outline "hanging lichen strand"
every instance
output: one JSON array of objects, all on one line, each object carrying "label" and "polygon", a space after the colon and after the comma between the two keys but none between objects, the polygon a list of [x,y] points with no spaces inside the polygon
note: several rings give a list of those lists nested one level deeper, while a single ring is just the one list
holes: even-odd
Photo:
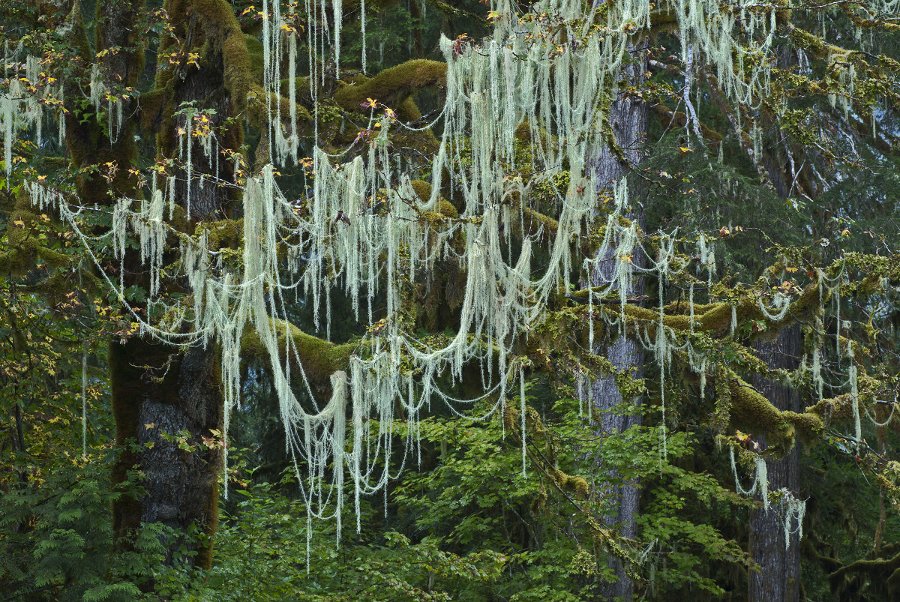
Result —
[{"label": "hanging lichen strand", "polygon": [[[645,235],[628,216],[628,191],[624,179],[616,185],[609,211],[599,211],[600,183],[588,160],[607,142],[606,108],[615,96],[632,34],[651,25],[650,3],[630,0],[606,7],[606,24],[598,27],[599,3],[568,0],[538,1],[527,15],[517,15],[510,0],[491,3],[498,14],[493,35],[478,45],[465,39],[439,41],[447,64],[441,138],[430,168],[431,197],[421,198],[390,152],[391,129],[408,127],[388,114],[370,117],[370,135],[337,155],[314,146],[311,155],[312,182],[300,209],[279,190],[274,165],[296,164],[300,146],[296,93],[298,31],[278,0],[263,0],[262,38],[268,165],[240,185],[243,193],[242,250],[232,255],[210,247],[210,231],[201,224],[192,235],[173,227],[176,179],[152,180],[147,200],[121,198],[114,204],[111,232],[96,237],[82,229],[82,207],[36,181],[25,186],[35,206],[54,208],[82,241],[101,274],[140,327],[140,334],[177,346],[219,344],[228,436],[230,410],[240,405],[242,353],[250,344],[266,358],[309,518],[341,518],[345,481],[352,483],[358,530],[360,497],[380,491],[417,448],[418,420],[434,401],[461,415],[478,400],[488,400],[480,419],[494,415],[512,398],[520,408],[525,451],[525,358],[516,355],[516,344],[539,325],[551,296],[598,268],[575,251],[586,235],[602,230],[601,251],[588,256],[616,258],[612,278],[587,292],[592,339],[595,310],[610,328],[630,329],[655,358],[660,370],[661,448],[665,454],[665,391],[673,357],[682,357],[701,378],[702,397],[707,374],[717,374],[717,392],[738,379],[721,366],[712,366],[697,333],[714,329],[734,335],[739,319],[784,320],[798,297],[787,291],[752,293],[696,312],[692,287],[688,315],[667,314],[665,285],[680,277],[711,286],[717,269],[713,243],[705,236]],[[694,64],[714,65],[720,85],[733,102],[751,106],[766,92],[768,60],[755,60],[769,49],[776,22],[776,9],[698,1],[668,3]],[[353,304],[356,319],[369,327],[366,335],[331,369],[331,398],[318,401],[304,371],[310,337],[288,323],[289,305],[298,293],[311,305],[318,330],[330,339],[330,291],[340,287]],[[421,340],[407,322],[409,291],[439,269],[439,261],[465,275],[456,332]],[[325,50],[330,42],[339,63],[342,2],[304,1],[314,136],[318,142],[318,93],[326,73]],[[24,103],[15,72],[0,101],[7,173],[17,130],[40,126],[41,108]],[[141,259],[149,273],[149,298],[140,312],[125,301],[124,260],[130,236],[138,239]],[[555,226],[534,232],[525,227],[526,215],[537,208],[536,188],[557,190]],[[193,179],[191,150],[203,108],[187,106],[178,111],[186,178]],[[626,297],[635,273],[647,273],[660,283],[657,308],[634,308]],[[451,391],[469,364],[480,367],[483,394],[473,399],[456,399]],[[820,314],[843,281],[820,272]],[[190,294],[179,300],[160,294],[162,277],[187,284]],[[286,52],[290,108],[286,126],[280,98]],[[767,505],[765,462],[757,456],[755,486]],[[548,245],[540,272],[532,272],[532,247]],[[395,419],[407,421],[405,444],[395,452]],[[89,98],[99,106],[103,79],[92,72]],[[446,210],[441,190],[457,190],[459,212]],[[118,278],[107,274],[104,247],[120,262]],[[214,134],[209,131],[199,145],[208,158],[216,152]],[[525,160],[516,152],[517,136],[526,136],[532,150]],[[821,397],[821,355],[818,346],[811,359]],[[855,416],[860,414],[855,369],[850,372]],[[558,190],[552,178],[564,170],[569,176],[564,190]],[[178,247],[178,260],[164,267],[165,251]],[[640,252],[649,260],[639,269],[630,259]],[[619,296],[613,310],[602,309],[608,295]],[[190,198],[177,199],[190,217]],[[376,312],[376,296],[384,299],[384,310]],[[802,515],[795,503],[789,515]],[[752,69],[743,59],[753,53]],[[534,175],[523,180],[522,167]]]},{"label": "hanging lichen strand", "polygon": [[58,118],[59,125],[58,144],[62,145],[64,141],[64,120],[59,110],[52,111],[47,108],[61,103],[63,96],[63,88],[61,83],[53,87],[54,79],[45,77],[41,70],[39,58],[32,56],[23,56],[18,52],[11,52],[5,45],[3,57],[2,77],[0,81],[0,135],[3,139],[3,157],[6,179],[6,187],[10,187],[10,179],[13,168],[13,148],[20,130],[32,130],[36,146],[41,146],[44,141],[44,123],[45,111]]}]

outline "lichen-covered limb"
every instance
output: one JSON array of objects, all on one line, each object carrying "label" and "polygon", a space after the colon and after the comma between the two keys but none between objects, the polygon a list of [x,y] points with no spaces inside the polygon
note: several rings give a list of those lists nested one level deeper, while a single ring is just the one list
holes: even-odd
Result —
[{"label": "lichen-covered limb", "polygon": [[859,15],[856,5],[851,5],[849,2],[840,4],[841,9],[846,15],[856,26],[864,28],[872,28],[895,32],[900,30],[900,24],[891,21],[887,19],[871,18],[865,18]]},{"label": "lichen-covered limb", "polygon": [[[419,212],[420,217],[433,226],[437,226],[441,223],[449,219],[458,219],[459,213],[455,206],[447,200],[442,197],[440,197],[434,210]],[[411,181],[411,186],[421,202],[426,202],[431,198],[432,192],[432,185],[425,181],[416,179]],[[413,203],[411,205],[414,209],[418,210],[417,204]]]},{"label": "lichen-covered limb", "polygon": [[890,581],[894,581],[894,588],[900,588],[900,580],[892,574],[900,570],[900,552],[890,558],[864,559],[858,560],[843,566],[833,572],[829,575],[829,579],[834,579],[851,572],[865,572],[883,578],[891,575]]},{"label": "lichen-covered limb", "polygon": [[[347,370],[351,356],[358,347],[355,343],[335,344],[304,332],[296,326],[283,320],[272,318],[271,323],[279,339],[279,345],[283,348],[286,328],[297,350],[305,372],[310,381],[319,386],[327,384],[331,374],[338,370]],[[248,328],[244,333],[241,343],[241,352],[243,361],[261,360],[265,362],[269,361],[268,351],[256,331]]]},{"label": "lichen-covered limb", "polygon": [[[873,56],[862,51],[849,49],[829,43],[817,35],[788,23],[787,27],[789,34],[796,45],[820,60],[826,61],[830,65],[839,60],[854,64],[858,70],[866,75],[869,79],[883,83],[878,89],[885,99],[895,106],[900,100],[900,94],[894,85],[894,76],[900,69],[900,62],[886,55]],[[870,61],[878,62],[876,67]]]},{"label": "lichen-covered limb", "polygon": [[558,229],[558,221],[553,218],[526,206],[523,210],[525,227],[527,228],[527,234],[536,234],[541,228],[546,233],[555,235]]},{"label": "lichen-covered limb", "polygon": [[444,62],[421,59],[415,59],[382,71],[374,77],[362,82],[346,85],[335,92],[335,101],[344,109],[350,111],[360,111],[362,104],[370,98],[392,107],[397,107],[418,89],[444,84],[447,66]]},{"label": "lichen-covered limb", "polygon": [[[806,408],[806,412],[815,414],[825,418],[852,419],[854,400],[849,392],[832,397],[823,399]],[[870,376],[860,373],[858,380],[858,400],[860,404],[876,400],[878,392],[884,390],[884,384],[879,380]]]}]

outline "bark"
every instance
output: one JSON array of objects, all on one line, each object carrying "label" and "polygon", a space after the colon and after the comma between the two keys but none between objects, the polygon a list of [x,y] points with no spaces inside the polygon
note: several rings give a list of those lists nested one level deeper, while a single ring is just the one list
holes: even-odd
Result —
[{"label": "bark", "polygon": [[[602,147],[593,163],[602,187],[611,187],[642,159],[649,112],[649,106],[639,98],[621,94],[610,106],[609,121],[618,149],[608,146]],[[590,385],[592,401],[600,416],[599,433],[607,435],[621,432],[641,422],[640,415],[626,415],[615,409],[625,401],[641,402],[638,400],[624,400],[612,375],[605,375],[594,380]],[[612,502],[614,510],[606,516],[607,524],[618,528],[622,536],[629,538],[636,536],[635,522],[638,511],[639,493],[638,482],[610,486],[605,494]],[[613,339],[601,342],[595,352],[606,357],[617,370],[628,370],[634,378],[643,376],[644,351],[639,342],[631,337],[614,335]],[[609,564],[616,574],[616,582],[602,585],[601,598],[629,600],[633,597],[633,583],[620,559],[612,557]],[[623,79],[627,85],[635,86],[640,84],[647,69],[645,52],[642,44],[640,49],[632,49],[633,63],[626,68]],[[613,251],[601,258],[597,269],[592,276],[594,286],[605,284],[611,280],[617,259]],[[636,275],[633,279],[633,290],[628,292],[629,296],[641,296],[644,290],[644,279]],[[633,259],[634,265],[641,267],[646,264],[646,258],[637,252]],[[641,225],[643,219],[639,210],[628,215]],[[610,474],[613,481],[617,478],[615,474]]]},{"label": "bark", "polygon": [[[166,542],[171,557],[179,547],[195,551],[194,563],[208,567],[216,522],[217,488],[222,452],[210,431],[222,428],[222,394],[218,372],[219,359],[214,347],[181,349],[134,337],[125,341],[113,340],[110,345],[110,375],[117,442],[122,452],[113,472],[113,482],[123,493],[113,505],[113,523],[120,544],[125,545],[143,522],[159,522],[175,529],[177,536]],[[162,114],[172,115],[184,101],[195,101],[198,109],[215,108],[215,125],[221,125],[234,111],[230,91],[239,89],[246,50],[234,45],[240,31],[227,0],[168,0],[165,5],[177,35],[190,48],[202,48],[200,67],[179,67],[174,74],[164,56],[157,64],[167,73],[158,79],[165,91]],[[140,106],[129,101],[125,109],[126,118],[117,140],[108,140],[106,131],[96,123],[69,119],[69,149],[74,164],[79,167],[110,161],[118,166],[116,178],[107,183],[97,176],[84,177],[79,183],[79,193],[83,200],[106,204],[120,196],[139,197],[141,193],[127,169],[139,163],[134,137]],[[143,49],[138,33],[145,3],[128,0],[101,0],[97,5],[97,50],[117,47],[124,50],[106,55],[102,65],[109,86],[136,85],[143,66]],[[217,174],[225,181],[233,180],[232,166],[219,154],[209,160],[192,138],[191,216],[195,221],[219,216],[230,200],[225,188],[210,182],[200,187],[200,173]],[[170,157],[175,155],[174,121],[169,119],[151,125],[159,133],[157,152]],[[75,1],[71,17],[74,35],[87,63],[93,58],[85,37],[80,5]],[[127,256],[125,284],[147,285],[145,275],[136,257]],[[241,142],[239,126],[232,126],[219,135],[223,146],[238,150]],[[227,47],[235,58],[229,86],[223,48]],[[139,471],[140,491],[126,490],[133,470]],[[184,206],[187,192],[183,184],[176,192],[179,203]],[[178,173],[180,183],[186,181],[184,169]],[[186,532],[199,532],[199,538],[185,536]],[[246,90],[235,94],[245,99]]]},{"label": "bark", "polygon": [[[118,438],[121,444],[135,440],[138,451],[125,456],[123,463],[135,461],[142,473],[143,494],[139,500],[123,500],[116,512],[117,533],[137,526],[141,522],[160,522],[177,530],[181,534],[168,542],[170,557],[179,546],[196,552],[194,563],[206,567],[210,566],[212,542],[217,524],[218,481],[222,464],[222,450],[212,432],[222,430],[223,400],[219,370],[219,355],[213,346],[179,349],[147,341],[132,340],[123,345],[114,345],[113,388]],[[166,4],[178,37],[199,44],[206,41],[199,68],[189,67],[174,75],[164,113],[172,115],[187,101],[200,110],[213,109],[211,120],[214,127],[223,127],[217,134],[224,146],[237,150],[241,142],[240,126],[224,127],[235,105],[226,82],[227,65],[223,45],[228,38],[222,30],[235,24],[211,18],[221,10],[230,15],[231,7],[222,0],[174,0]],[[191,138],[191,176],[188,180],[186,165],[179,168],[176,197],[180,205],[186,206],[190,186],[190,219],[197,221],[220,218],[232,200],[228,188],[215,182],[215,174],[224,181],[233,181],[233,166],[219,153],[207,158],[197,139]],[[158,151],[165,156],[177,157],[177,139],[173,134],[175,123],[163,123],[158,142]],[[201,186],[201,174],[210,178]]]},{"label": "bark", "polygon": [[[800,600],[800,542],[797,534],[791,535],[790,547],[786,547],[783,522],[784,516],[778,504],[773,504],[767,512],[762,509],[753,510],[750,519],[750,549],[753,560],[761,569],[750,574],[749,598],[750,602],[796,601]],[[758,356],[771,368],[795,369],[799,366],[802,347],[800,327],[796,324],[780,330],[774,339],[755,341],[754,347]],[[799,499],[799,450],[796,445],[788,454],[779,459],[766,460],[769,480],[769,492],[785,488]],[[782,410],[801,411],[799,395],[791,387],[757,376],[752,379],[752,383],[773,405]],[[760,437],[761,442],[765,443],[764,437]]]},{"label": "bark", "polygon": [[[750,576],[749,598],[750,602],[775,601],[795,602],[800,599],[800,544],[798,534],[791,535],[790,546],[786,546],[784,535],[783,514],[778,506],[772,506],[768,512],[756,510],[750,514],[750,551],[753,559],[760,567],[759,572],[752,572]],[[802,337],[799,324],[780,329],[775,339],[754,341],[754,348],[758,356],[770,367],[792,369],[799,367],[802,353]],[[786,488],[799,499],[799,442],[783,458],[766,460],[770,491]],[[771,184],[780,197],[787,198],[793,188],[790,164],[786,155],[791,149],[779,141],[765,150],[764,163]],[[803,411],[797,392],[790,387],[756,376],[750,383],[780,410]],[[786,68],[796,60],[787,46],[779,54],[778,63],[781,68]]]},{"label": "bark", "polygon": [[[222,402],[216,354],[207,349],[193,348],[184,353],[165,345],[132,339],[124,343],[114,342],[110,348],[111,383],[118,444],[123,448],[123,455],[116,469],[115,481],[120,484],[128,482],[128,472],[132,469],[140,470],[140,495],[124,495],[114,506],[114,527],[118,535],[126,536],[146,522],[159,522],[177,530],[175,538],[166,543],[170,552],[183,546],[197,551],[195,563],[208,567],[217,514],[217,480],[221,467],[221,449],[205,445],[202,437],[212,438],[211,429],[222,429]],[[199,528],[199,541],[180,536],[193,528]]]}]

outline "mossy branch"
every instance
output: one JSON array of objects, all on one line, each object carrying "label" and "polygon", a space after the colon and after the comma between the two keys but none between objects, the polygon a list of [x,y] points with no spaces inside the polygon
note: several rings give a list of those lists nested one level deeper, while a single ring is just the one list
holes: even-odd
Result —
[{"label": "mossy branch", "polygon": [[350,111],[360,111],[364,102],[371,98],[391,107],[397,107],[417,90],[433,86],[440,86],[445,82],[447,66],[444,62],[421,59],[415,59],[382,71],[373,78],[357,83],[348,84],[335,91],[335,101],[344,109]]},{"label": "mossy branch", "polygon": [[[271,318],[271,323],[278,337],[280,346],[284,346],[286,330],[296,348],[305,372],[310,381],[318,386],[327,385],[331,374],[338,370],[347,370],[351,355],[358,349],[358,345],[354,343],[337,344],[306,333],[293,324],[279,319]],[[268,351],[256,331],[251,328],[244,333],[241,343],[242,360],[260,360],[266,363],[270,360]]]},{"label": "mossy branch", "polygon": [[820,417],[815,414],[779,410],[764,396],[730,369],[724,369],[724,376],[727,380],[730,400],[731,421],[733,425],[749,432],[765,434],[770,446],[786,452],[792,447],[795,435],[799,434],[805,439],[812,440],[824,430],[824,425]]}]

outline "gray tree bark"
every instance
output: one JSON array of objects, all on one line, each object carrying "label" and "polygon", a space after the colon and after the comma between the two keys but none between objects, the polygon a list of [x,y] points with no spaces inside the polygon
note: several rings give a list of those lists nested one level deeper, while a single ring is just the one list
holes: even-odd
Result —
[{"label": "gray tree bark", "polygon": [[[609,122],[625,162],[608,146],[602,147],[592,163],[603,188],[610,188],[642,160],[649,113],[649,107],[643,100],[620,91],[609,112]],[[617,409],[625,400],[640,404],[640,399],[624,400],[612,374],[596,378],[590,384],[591,400],[600,417],[599,432],[607,435],[621,432],[641,422],[641,416],[624,414]],[[635,537],[639,498],[638,482],[609,486],[606,494],[615,508],[606,517],[607,524],[616,527],[625,538]],[[615,335],[601,342],[594,352],[607,358],[617,370],[628,370],[634,378],[642,377],[645,359],[643,347],[633,337]],[[633,596],[633,583],[620,559],[611,557],[610,565],[616,574],[616,582],[602,585],[601,596],[607,600],[630,600]],[[642,46],[631,50],[633,62],[623,71],[623,87],[640,85],[647,70],[646,50]],[[618,257],[611,251],[599,259],[597,268],[592,276],[592,286],[602,285],[611,281]],[[645,283],[641,276],[632,277],[632,290],[627,291],[629,296],[643,294]],[[640,267],[646,266],[646,258],[636,252],[632,265]],[[628,216],[643,225],[642,212],[638,209],[631,212]],[[614,481],[618,475],[610,474]]]},{"label": "gray tree bark", "polygon": [[[214,439],[210,430],[222,428],[222,400],[217,355],[212,349],[192,348],[184,352],[169,346],[135,339],[123,343],[113,342],[110,351],[111,381],[118,442],[124,449],[114,476],[116,482],[125,482],[129,470],[136,468],[141,471],[140,495],[125,495],[114,504],[114,528],[119,535],[128,535],[143,523],[158,522],[175,529],[179,536],[166,543],[170,552],[184,546],[197,552],[195,563],[206,566],[210,562],[211,538],[217,523],[218,479],[221,469],[221,447],[206,445],[202,438]],[[180,536],[192,528],[197,530],[200,541]]]},{"label": "gray tree bark", "polygon": [[[768,511],[761,509],[753,510],[750,519],[750,549],[753,560],[761,569],[751,573],[748,599],[752,602],[794,602],[800,599],[800,544],[798,534],[790,535],[790,547],[786,546],[784,531],[784,513],[778,504],[772,504]],[[794,324],[780,330],[775,338],[755,341],[754,348],[759,358],[772,368],[795,369],[799,366],[802,349],[800,325]],[[799,450],[796,445],[789,453],[780,459],[766,460],[770,492],[784,487],[799,499]],[[801,411],[799,395],[791,387],[756,375],[750,383],[780,410]]]},{"label": "gray tree bark", "polygon": [[[790,546],[785,545],[782,509],[774,505],[768,512],[757,510],[751,513],[750,528],[750,550],[752,558],[760,567],[760,571],[750,574],[749,600],[753,602],[796,601],[800,599],[800,565],[799,538],[797,534],[791,535]],[[799,324],[780,329],[776,337],[756,341],[753,345],[758,356],[772,368],[797,369],[802,353],[802,337]],[[797,498],[800,478],[799,451],[796,445],[788,454],[777,460],[766,460],[770,491],[786,488]],[[764,161],[766,172],[773,187],[780,197],[787,198],[791,191],[791,177],[788,159],[785,154],[790,150],[779,141],[766,148]],[[755,376],[750,382],[780,410],[802,411],[799,396],[790,387]],[[778,58],[779,67],[786,68],[797,61],[789,48],[784,48]]]}]

